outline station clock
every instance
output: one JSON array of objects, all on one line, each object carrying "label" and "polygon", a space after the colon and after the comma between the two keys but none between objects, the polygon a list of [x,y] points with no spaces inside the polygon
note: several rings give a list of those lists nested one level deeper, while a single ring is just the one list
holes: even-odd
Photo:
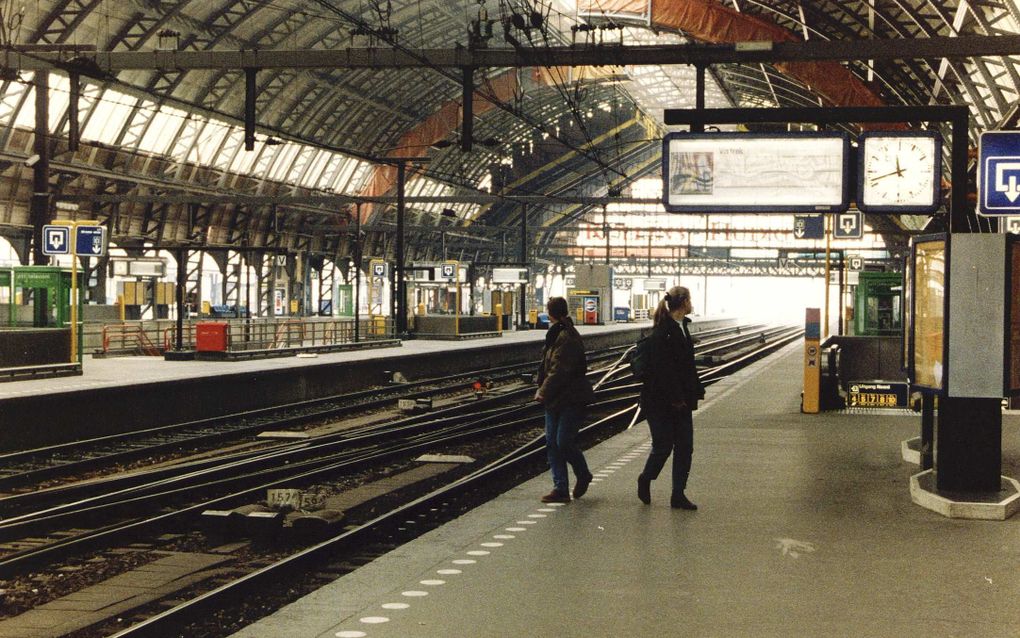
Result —
[{"label": "station clock", "polygon": [[915,132],[867,132],[859,137],[857,206],[863,213],[932,213],[939,207],[941,179],[941,136],[935,131],[919,131]]}]

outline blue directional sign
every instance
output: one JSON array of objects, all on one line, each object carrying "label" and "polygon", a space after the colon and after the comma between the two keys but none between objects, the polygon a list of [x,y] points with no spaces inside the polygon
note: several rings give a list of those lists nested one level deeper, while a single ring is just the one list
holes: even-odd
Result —
[{"label": "blue directional sign", "polygon": [[76,254],[80,256],[102,256],[106,254],[105,227],[96,225],[75,225],[75,244]]},{"label": "blue directional sign", "polygon": [[994,216],[1016,215],[1020,214],[1020,131],[989,131],[981,134],[979,141],[979,193],[977,210],[981,215]]},{"label": "blue directional sign", "polygon": [[43,244],[43,249],[42,251],[44,255],[66,255],[71,253],[70,234],[70,227],[61,225],[44,225],[42,230]]},{"label": "blue directional sign", "polygon": [[836,215],[833,236],[836,239],[860,239],[863,235],[863,226],[860,212],[844,212]]},{"label": "blue directional sign", "polygon": [[794,237],[798,239],[824,239],[824,216],[820,214],[815,215],[794,215]]}]

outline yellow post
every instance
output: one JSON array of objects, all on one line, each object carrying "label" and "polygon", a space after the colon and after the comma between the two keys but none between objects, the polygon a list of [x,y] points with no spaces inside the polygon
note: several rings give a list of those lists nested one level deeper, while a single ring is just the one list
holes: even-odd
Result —
[{"label": "yellow post", "polygon": [[502,323],[503,309],[502,304],[497,304],[493,306],[493,312],[497,317],[497,331],[501,333],[503,329]]},{"label": "yellow post", "polygon": [[820,313],[818,308],[806,308],[803,386],[803,390],[801,412],[811,414],[817,414],[820,410],[820,364],[821,360],[820,347],[820,328],[819,323]]}]

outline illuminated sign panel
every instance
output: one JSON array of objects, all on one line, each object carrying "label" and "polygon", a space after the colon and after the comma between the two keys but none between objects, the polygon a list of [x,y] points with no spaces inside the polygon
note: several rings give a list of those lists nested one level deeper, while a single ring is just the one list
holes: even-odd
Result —
[{"label": "illuminated sign panel", "polygon": [[913,257],[914,290],[914,308],[912,320],[913,335],[912,340],[912,377],[915,385],[934,390],[941,390],[943,385],[943,338],[945,310],[946,243],[944,239],[917,242],[914,246]]},{"label": "illuminated sign panel", "polygon": [[839,132],[769,134],[721,133],[673,133],[665,136],[663,152],[663,204],[668,211],[694,213],[720,212],[841,212],[849,208],[849,137]]}]

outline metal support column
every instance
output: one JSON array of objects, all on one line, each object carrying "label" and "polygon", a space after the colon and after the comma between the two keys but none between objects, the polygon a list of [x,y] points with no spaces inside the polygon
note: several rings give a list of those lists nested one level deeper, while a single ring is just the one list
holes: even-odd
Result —
[{"label": "metal support column", "polygon": [[[528,204],[521,204],[521,218],[520,222],[521,232],[521,243],[519,257],[523,266],[529,270],[529,274],[528,278],[530,279],[530,268],[528,262],[528,248],[527,244],[528,238],[527,226],[528,220]],[[527,320],[526,298],[528,282],[520,284],[519,303],[520,316],[518,329],[523,329]]]},{"label": "metal support column", "polygon": [[396,313],[395,322],[397,336],[405,336],[407,332],[406,294],[404,276],[404,245],[405,199],[406,161],[398,161],[397,166],[398,173],[397,188],[397,226],[396,249],[396,261],[394,269],[394,285],[392,289],[396,297]]}]

